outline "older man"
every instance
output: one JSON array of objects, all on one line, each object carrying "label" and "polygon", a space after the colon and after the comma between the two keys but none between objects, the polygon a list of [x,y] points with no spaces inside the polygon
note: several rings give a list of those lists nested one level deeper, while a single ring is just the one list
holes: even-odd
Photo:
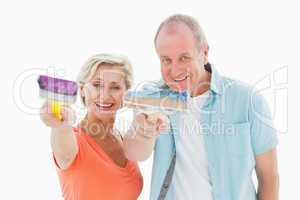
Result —
[{"label": "older man", "polygon": [[[270,116],[269,110],[265,100],[260,94],[254,93],[249,85],[221,76],[208,61],[208,54],[209,48],[205,35],[196,20],[186,15],[173,15],[162,22],[155,37],[155,47],[161,63],[161,71],[164,82],[154,87],[145,87],[145,90],[165,89],[176,95],[186,96],[188,100],[188,112],[178,112],[168,115],[170,122],[170,131],[158,134],[160,130],[159,126],[167,120],[158,117],[155,123],[150,122],[148,114],[137,114],[134,122],[139,124],[136,137],[125,137],[126,155],[132,160],[144,160],[149,157],[154,149],[154,159],[150,200],[158,199],[177,200],[256,200],[278,200],[278,178],[276,154],[277,139],[275,130],[269,122]],[[256,192],[252,179],[253,168],[257,171],[258,187]]]}]

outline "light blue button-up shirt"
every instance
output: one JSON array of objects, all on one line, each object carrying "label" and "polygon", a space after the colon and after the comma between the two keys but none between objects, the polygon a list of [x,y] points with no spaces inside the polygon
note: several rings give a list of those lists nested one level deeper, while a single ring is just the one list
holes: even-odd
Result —
[{"label": "light blue button-up shirt", "polygon": [[[276,147],[278,142],[275,129],[273,128],[268,106],[262,95],[253,91],[251,87],[241,82],[220,76],[213,66],[211,69],[211,84],[208,98],[201,111],[201,124],[208,163],[209,174],[211,179],[212,189],[214,200],[256,200],[256,191],[252,181],[252,173],[255,166],[255,156],[263,153]],[[180,112],[176,112],[169,115],[170,123],[171,127],[169,132],[163,133],[157,138],[154,151],[154,155],[150,199],[153,200],[159,199],[158,198],[162,185],[176,148],[176,138],[178,134],[178,123]],[[174,200],[174,187],[170,187],[168,191],[165,200]],[[152,86],[144,90],[155,90],[155,87]],[[164,89],[168,89],[167,85],[163,85]],[[186,95],[186,93],[176,94],[179,95]],[[173,95],[177,93],[170,91]]]}]

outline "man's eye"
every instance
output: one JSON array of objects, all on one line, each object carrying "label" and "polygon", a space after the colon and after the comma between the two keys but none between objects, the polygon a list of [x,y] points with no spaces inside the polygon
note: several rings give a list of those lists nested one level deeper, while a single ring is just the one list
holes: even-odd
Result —
[{"label": "man's eye", "polygon": [[181,63],[182,62],[186,62],[190,60],[190,57],[184,56],[180,58]]},{"label": "man's eye", "polygon": [[167,58],[163,58],[162,61],[163,64],[170,64],[171,62],[171,60]]}]

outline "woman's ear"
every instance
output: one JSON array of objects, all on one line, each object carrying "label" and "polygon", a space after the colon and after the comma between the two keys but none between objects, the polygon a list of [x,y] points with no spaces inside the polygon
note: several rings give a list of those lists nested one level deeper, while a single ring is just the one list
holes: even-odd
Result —
[{"label": "woman's ear", "polygon": [[120,105],[120,106],[119,110],[120,109],[124,107],[124,102],[122,98]]},{"label": "woman's ear", "polygon": [[79,90],[80,97],[84,105],[85,105],[85,95],[84,86],[85,85],[81,84],[80,83]]}]

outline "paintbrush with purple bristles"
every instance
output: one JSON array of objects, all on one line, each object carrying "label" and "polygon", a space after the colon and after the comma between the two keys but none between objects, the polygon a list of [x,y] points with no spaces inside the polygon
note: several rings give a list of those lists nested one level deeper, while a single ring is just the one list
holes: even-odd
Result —
[{"label": "paintbrush with purple bristles", "polygon": [[67,105],[74,104],[76,101],[78,87],[76,82],[57,78],[51,77],[44,75],[40,75],[38,79],[38,82],[40,90],[40,97],[46,99],[51,102],[51,111],[56,118],[60,120],[64,120],[63,119],[61,115],[61,106],[63,105]]}]

